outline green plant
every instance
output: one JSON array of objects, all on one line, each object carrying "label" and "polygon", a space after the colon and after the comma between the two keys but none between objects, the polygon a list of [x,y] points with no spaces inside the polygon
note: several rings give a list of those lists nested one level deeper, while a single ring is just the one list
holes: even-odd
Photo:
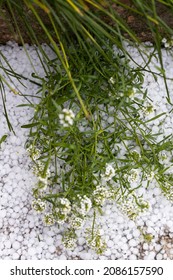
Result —
[{"label": "green plant", "polygon": [[[172,163],[165,167],[164,160],[167,151],[172,148],[172,140],[169,136],[159,143],[156,142],[156,136],[152,134],[149,122],[156,118],[163,117],[164,114],[151,118],[153,110],[152,100],[147,97],[147,91],[143,92],[142,87],[144,71],[151,72],[149,65],[152,56],[157,52],[160,62],[160,74],[164,79],[169,101],[170,100],[166,77],[163,67],[161,52],[161,38],[159,34],[159,25],[165,28],[168,34],[172,32],[158,17],[155,9],[156,1],[133,1],[135,7],[132,9],[118,1],[111,1],[122,5],[136,13],[145,17],[148,25],[152,31],[155,42],[154,51],[150,54],[138,48],[144,62],[144,66],[137,65],[130,66],[129,61],[134,59],[129,54],[124,46],[124,31],[137,45],[140,41],[112,8],[107,1],[66,1],[62,0],[46,1],[26,0],[15,3],[11,0],[7,0],[6,4],[12,16],[20,40],[24,44],[22,36],[15,14],[23,21],[32,43],[38,43],[38,56],[45,70],[45,77],[41,77],[35,72],[30,80],[40,86],[37,93],[40,103],[34,104],[26,97],[29,103],[34,109],[34,115],[30,122],[22,127],[30,130],[26,146],[33,162],[33,171],[38,177],[38,183],[33,192],[34,199],[32,206],[38,212],[44,213],[43,220],[47,226],[56,223],[60,226],[66,222],[68,223],[68,229],[64,234],[63,242],[69,248],[74,248],[76,241],[76,230],[83,227],[90,211],[93,213],[93,222],[90,228],[86,229],[86,239],[89,246],[101,254],[106,248],[105,241],[101,239],[96,219],[97,215],[102,212],[102,206],[106,200],[114,200],[123,212],[133,219],[141,212],[150,206],[136,192],[145,181],[147,188],[154,179],[166,195],[170,194],[172,177],[167,172]],[[28,18],[24,16],[25,8],[29,8],[42,30],[56,56],[54,60],[49,59],[40,44]],[[21,81],[26,78],[18,74],[8,65],[9,69],[4,67],[3,62],[1,67],[8,76],[13,75]],[[103,14],[109,17],[115,24],[114,28],[106,24],[102,18]],[[38,6],[50,20],[47,27],[39,13]],[[10,128],[12,128],[5,107],[4,93],[2,92],[5,114]],[[168,6],[170,1],[159,1]],[[9,83],[3,76],[1,81]],[[153,73],[156,80],[158,75]],[[115,53],[114,46],[118,47]],[[104,119],[109,116],[108,120]]]},{"label": "green plant", "polygon": [[[164,116],[164,113],[152,119],[153,106],[147,97],[147,92],[142,92],[143,73],[138,69],[128,68],[126,60],[118,54],[109,59],[121,65],[119,72],[114,72],[114,68],[107,60],[99,59],[100,54],[97,54],[101,66],[100,71],[96,72],[92,65],[85,57],[79,54],[80,71],[76,71],[75,62],[71,61],[70,67],[77,86],[81,93],[82,98],[87,106],[91,120],[87,120],[73,89],[72,85],[68,81],[68,77],[58,60],[54,60],[51,65],[52,69],[46,79],[37,77],[42,83],[42,88],[38,90],[42,95],[39,105],[33,105],[35,113],[31,122],[22,127],[30,129],[27,148],[33,161],[33,170],[38,177],[38,184],[33,191],[34,198],[33,207],[37,212],[45,212],[44,221],[47,225],[68,223],[68,229],[64,236],[64,244],[69,248],[73,248],[76,242],[76,230],[83,227],[89,211],[93,211],[93,223],[90,229],[86,229],[86,238],[90,246],[95,249],[97,253],[102,253],[106,246],[100,235],[97,227],[96,216],[102,212],[102,207],[106,200],[114,200],[124,213],[133,219],[141,212],[149,207],[147,202],[137,195],[136,190],[146,181],[148,188],[151,181],[155,180],[160,185],[167,176],[164,161],[167,149],[171,149],[172,145],[171,136],[159,143],[156,142],[156,136],[151,133],[151,129],[148,125],[151,120]],[[104,116],[109,116],[108,121],[104,121]],[[166,167],[169,169],[171,163]]]}]

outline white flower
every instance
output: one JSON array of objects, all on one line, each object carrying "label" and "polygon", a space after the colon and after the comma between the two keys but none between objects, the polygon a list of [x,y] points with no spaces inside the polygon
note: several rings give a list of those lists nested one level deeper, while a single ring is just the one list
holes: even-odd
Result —
[{"label": "white flower", "polygon": [[167,41],[167,39],[165,38],[164,39],[163,37],[162,42],[164,45]]},{"label": "white flower", "polygon": [[77,243],[76,236],[76,235],[74,231],[72,230],[68,230],[70,231],[66,231],[64,234],[63,239],[62,237],[62,242],[66,249],[71,249],[71,250],[75,248],[76,246],[76,241]]},{"label": "white flower", "polygon": [[94,201],[97,206],[102,206],[104,203],[106,198],[107,199],[109,196],[109,192],[106,187],[98,185],[97,187],[96,185],[96,188],[93,193],[93,197]]},{"label": "white flower", "polygon": [[158,154],[158,159],[160,164],[166,165],[169,164],[170,160],[169,161],[170,157],[169,152],[167,151],[160,151]]},{"label": "white flower", "polygon": [[152,181],[154,178],[155,174],[152,170],[151,172],[146,174],[146,177],[148,181]]},{"label": "white flower", "polygon": [[107,248],[106,242],[105,241],[102,237],[100,233],[100,230],[98,229],[93,229],[95,230],[88,228],[86,230],[86,239],[87,243],[91,248],[91,249],[95,250],[97,254],[102,254]]},{"label": "white flower", "polygon": [[164,44],[165,48],[170,48],[171,46],[170,42],[167,42]]},{"label": "white flower", "polygon": [[35,211],[39,212],[43,212],[46,208],[46,206],[45,202],[40,199],[36,199],[38,200],[34,200],[32,203],[32,207]]},{"label": "white flower", "polygon": [[84,222],[84,219],[81,218],[74,215],[72,215],[69,220],[69,225],[74,229],[79,229],[83,226]]},{"label": "white flower", "polygon": [[64,247],[67,249],[73,250],[77,245],[76,244],[76,239],[70,238],[72,239],[64,240],[63,243]]},{"label": "white flower", "polygon": [[154,112],[154,108],[155,109],[152,103],[150,102],[146,102],[144,105],[143,110],[142,108],[144,115],[146,115],[147,116]]},{"label": "white flower", "polygon": [[67,218],[71,211],[71,205],[70,201],[66,198],[58,198],[56,202],[56,207],[54,207],[52,213],[57,223],[62,224],[67,220]]},{"label": "white flower", "polygon": [[71,205],[70,201],[66,198],[59,198],[57,201],[57,205],[56,209],[60,211],[61,213],[65,214],[69,214],[71,210]]},{"label": "white flower", "polygon": [[74,120],[75,116],[72,110],[70,109],[63,109],[61,114],[59,114],[60,124],[61,124],[65,127],[67,127],[73,125]]},{"label": "white flower", "polygon": [[162,189],[163,193],[168,200],[173,201],[173,187],[170,183],[166,182],[164,184],[164,192]]},{"label": "white flower", "polygon": [[60,198],[60,204],[62,205],[62,209],[64,209],[60,211],[63,211],[65,213],[69,213],[71,210],[71,205],[70,201],[66,198]]},{"label": "white flower", "polygon": [[92,203],[90,199],[89,199],[85,194],[81,200],[80,205],[81,209],[80,207],[80,212],[82,215],[86,215],[90,210],[92,206]]},{"label": "white flower", "polygon": [[39,181],[43,183],[45,185],[47,185],[47,179],[48,178],[39,176]]},{"label": "white flower", "polygon": [[111,84],[115,84],[115,80],[112,76],[109,80],[109,81]]},{"label": "white flower", "polygon": [[125,178],[127,179],[129,183],[137,182],[139,179],[139,171],[136,169],[131,169],[131,171],[127,174],[125,174]]},{"label": "white flower", "polygon": [[50,226],[54,224],[55,222],[55,220],[53,214],[49,213],[47,213],[44,217],[44,219],[43,220],[45,225]]},{"label": "white flower", "polygon": [[127,90],[127,92],[125,93],[127,97],[131,99],[132,100],[133,100],[135,95],[137,91],[137,89],[136,88],[132,88],[132,89]]},{"label": "white flower", "polygon": [[101,177],[104,179],[102,180],[108,181],[112,179],[115,175],[115,170],[111,164],[106,164],[106,169],[104,174],[101,174]]}]

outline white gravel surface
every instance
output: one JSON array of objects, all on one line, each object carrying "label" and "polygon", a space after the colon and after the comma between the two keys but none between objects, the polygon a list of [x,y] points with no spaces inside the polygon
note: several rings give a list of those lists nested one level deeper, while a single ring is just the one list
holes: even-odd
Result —
[{"label": "white gravel surface", "polygon": [[[21,128],[21,125],[26,124],[32,116],[32,109],[15,107],[25,101],[20,96],[14,94],[5,86],[6,97],[7,101],[6,104],[10,119],[15,129],[16,135],[9,132],[4,115],[2,100],[0,102],[0,137],[5,134],[8,134],[6,142],[1,145],[0,154],[0,259],[19,259],[23,260],[28,259],[125,259],[133,260],[138,259],[173,259],[173,204],[164,197],[159,189],[153,185],[146,191],[144,185],[139,191],[150,204],[150,209],[146,212],[139,215],[135,222],[130,220],[122,214],[115,204],[107,203],[103,209],[104,215],[99,218],[99,222],[102,228],[101,233],[106,238],[108,249],[103,255],[99,256],[90,249],[87,246],[81,230],[78,231],[79,238],[77,248],[72,251],[65,250],[61,243],[62,238],[61,233],[63,229],[59,229],[57,226],[45,227],[42,222],[41,216],[31,209],[32,193],[32,189],[37,181],[30,168],[31,162],[25,149],[24,144],[26,140],[27,130]],[[9,43],[5,46],[0,46],[0,51],[7,57],[9,62],[16,71],[23,74],[24,76],[29,77],[33,71],[29,61],[23,48],[13,43]],[[153,77],[146,72],[144,85],[144,89],[147,88],[154,105],[156,114],[169,111],[171,107],[167,104],[165,87],[162,78],[158,77],[158,81],[156,83]],[[173,114],[168,113],[160,128],[165,136],[173,132]],[[163,49],[163,59],[166,72],[169,77],[173,78],[173,57]],[[37,54],[33,46],[30,47],[25,45],[32,59],[33,63],[40,76],[45,74],[37,58]],[[32,94],[37,91],[37,87],[27,80],[23,82],[26,86],[25,93]],[[141,65],[141,59],[135,48],[129,47],[129,51],[133,55],[133,59],[137,61]],[[151,122],[153,132],[158,132],[158,120]],[[150,242],[141,236],[140,227],[145,232],[145,236],[154,236]],[[169,80],[169,89],[173,99],[173,82]],[[16,80],[16,88],[23,90],[23,86]],[[159,65],[156,58],[151,66],[154,70],[155,65]],[[46,45],[45,49],[50,56],[54,56]]]}]

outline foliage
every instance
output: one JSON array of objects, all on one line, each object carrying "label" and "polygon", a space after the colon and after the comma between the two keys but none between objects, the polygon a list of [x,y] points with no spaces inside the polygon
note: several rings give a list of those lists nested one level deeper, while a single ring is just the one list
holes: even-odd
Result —
[{"label": "foliage", "polygon": [[[22,126],[30,130],[26,147],[33,162],[33,171],[38,177],[38,183],[33,192],[34,199],[32,205],[37,212],[44,213],[43,220],[46,225],[52,225],[56,222],[60,227],[63,223],[68,223],[68,229],[64,234],[63,242],[69,248],[74,248],[77,236],[76,231],[85,225],[88,214],[93,213],[93,222],[90,228],[86,228],[86,238],[88,245],[98,253],[102,253],[106,249],[106,245],[100,234],[96,219],[97,215],[102,212],[102,208],[106,200],[114,200],[120,209],[133,220],[139,212],[149,207],[148,203],[136,193],[143,183],[148,187],[153,180],[159,185],[168,198],[171,193],[171,182],[172,178],[169,172],[172,162],[167,163],[167,153],[172,147],[172,140],[170,136],[159,143],[156,142],[156,135],[152,134],[149,123],[152,118],[153,108],[152,101],[142,89],[144,71],[152,72],[148,66],[152,56],[143,53],[139,46],[139,40],[134,33],[119,16],[110,3],[117,3],[137,14],[144,17],[153,34],[155,42],[153,56],[156,51],[160,62],[160,74],[164,78],[168,99],[171,103],[161,53],[162,39],[159,32],[160,27],[164,28],[168,38],[172,35],[172,30],[161,21],[156,12],[156,1],[133,1],[135,7],[131,8],[118,1],[70,0],[58,0],[46,1],[30,0],[18,1],[9,0],[5,3],[11,14],[17,32],[25,48],[19,25],[15,17],[16,13],[25,26],[32,43],[38,45],[38,56],[45,70],[45,78],[39,77],[35,71],[30,81],[39,84],[37,95],[41,101],[37,104],[28,104],[34,108],[34,114],[31,122]],[[38,40],[29,18],[25,17],[25,10],[29,8],[42,31],[43,36],[47,39],[56,56],[55,60],[50,60]],[[134,62],[135,66],[130,66],[129,61],[133,59],[125,48],[125,32],[138,48],[145,66],[141,66]],[[8,65],[9,70],[3,66],[3,61],[7,62],[6,58],[1,53],[1,67],[9,78],[13,75],[22,82],[23,76],[19,75]],[[2,95],[5,113],[10,130],[12,128],[5,106],[5,94],[2,90]],[[103,19],[105,15],[112,20],[113,26],[108,25]],[[46,25],[40,15],[41,10],[49,20]],[[9,81],[3,75],[1,87]],[[157,1],[169,6],[171,1]],[[164,117],[162,113],[154,118]]]}]

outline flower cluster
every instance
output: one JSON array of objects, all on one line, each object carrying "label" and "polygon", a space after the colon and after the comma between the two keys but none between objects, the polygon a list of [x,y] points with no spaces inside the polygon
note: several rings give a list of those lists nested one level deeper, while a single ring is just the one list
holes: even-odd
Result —
[{"label": "flower cluster", "polygon": [[90,245],[91,249],[95,250],[97,254],[102,254],[107,248],[107,246],[105,240],[101,237],[100,230],[98,229],[87,228],[86,231],[86,240],[89,247]]},{"label": "flower cluster", "polygon": [[52,213],[49,213],[45,214],[45,215],[43,219],[44,223],[46,226],[50,226],[55,224],[55,220],[53,214]]},{"label": "flower cluster", "polygon": [[145,173],[146,178],[148,181],[152,181],[153,180],[155,176],[155,172],[153,171],[148,172],[150,173]]},{"label": "flower cluster", "polygon": [[125,92],[125,96],[132,100],[133,100],[137,91],[137,89],[135,88],[131,88],[127,89],[127,91]]},{"label": "flower cluster", "polygon": [[40,212],[41,212],[45,211],[46,207],[46,203],[42,200],[41,199],[37,199],[36,201],[35,199],[32,203],[32,207],[35,211]]},{"label": "flower cluster", "polygon": [[92,206],[92,203],[90,199],[85,195],[82,197],[79,195],[77,195],[74,205],[71,210],[71,212],[68,220],[70,228],[74,230],[80,229],[84,225],[86,217],[90,210]]},{"label": "flower cluster", "polygon": [[162,41],[163,44],[166,49],[169,49],[173,47],[173,37],[172,35],[170,39],[163,38]]},{"label": "flower cluster", "polygon": [[128,171],[128,174],[125,174],[124,177],[129,183],[137,182],[139,179],[139,170],[137,169],[131,169],[129,173]]},{"label": "flower cluster", "polygon": [[72,215],[69,220],[69,223],[70,227],[76,230],[81,228],[84,224],[84,219],[85,218],[81,217],[75,215]]},{"label": "flower cluster", "polygon": [[170,154],[168,151],[160,151],[158,154],[158,159],[160,164],[167,166],[169,165],[170,161],[169,162]]},{"label": "flower cluster", "polygon": [[54,207],[52,213],[55,219],[58,224],[65,224],[63,223],[67,220],[69,213],[70,215],[71,209],[71,205],[70,201],[66,198],[58,198],[56,202],[56,207]]},{"label": "flower cluster", "polygon": [[41,156],[40,149],[37,148],[31,144],[27,149],[27,151],[28,151],[30,156],[33,161],[35,161]]},{"label": "flower cluster", "polygon": [[163,190],[162,188],[164,196],[168,199],[168,200],[173,201],[173,187],[170,183],[166,182],[165,182],[163,186]]},{"label": "flower cluster", "polygon": [[93,196],[94,204],[97,206],[102,206],[107,198],[108,198],[109,194],[109,193],[108,189],[104,186],[97,185],[95,191],[94,189]]},{"label": "flower cluster", "polygon": [[62,242],[65,248],[68,249],[72,250],[76,247],[77,237],[75,232],[73,231],[75,230],[69,230],[65,232],[62,239]]},{"label": "flower cluster", "polygon": [[154,105],[150,102],[148,101],[146,101],[143,105],[141,113],[140,111],[141,118],[145,118],[146,119],[154,117],[155,109]]},{"label": "flower cluster", "polygon": [[41,150],[36,147],[32,144],[27,148],[27,150],[31,158],[34,162],[34,165],[32,167],[33,172],[38,178],[39,179],[38,184],[38,188],[43,190],[47,188],[47,182],[49,175],[50,177],[50,172],[48,168],[45,171],[45,165],[39,158],[41,155]]},{"label": "flower cluster", "polygon": [[73,125],[74,120],[75,116],[72,110],[70,109],[65,109],[65,108],[61,111],[63,112],[59,114],[60,124],[64,126],[62,127],[68,127],[72,125]]},{"label": "flower cluster", "polygon": [[[95,188],[94,192],[93,190],[93,202],[96,207],[98,207],[103,206],[103,205],[105,202],[105,200],[111,200],[115,198],[116,189],[110,189],[110,187],[108,186],[104,186],[98,185]],[[116,184],[113,185],[116,186]]]},{"label": "flower cluster", "polygon": [[115,170],[111,164],[108,164],[106,163],[105,173],[103,174],[101,174],[102,179],[105,181],[110,181],[115,175]]},{"label": "flower cluster", "polygon": [[63,238],[63,243],[64,245],[67,249],[74,248],[76,244],[76,237],[75,230],[77,230],[84,226],[84,225],[87,215],[89,212],[92,206],[92,203],[90,199],[85,195],[82,197],[79,195],[77,195],[73,206],[71,209],[70,216],[69,214],[68,220],[69,230],[67,231],[66,232]]},{"label": "flower cluster", "polygon": [[85,195],[82,197],[78,195],[78,197],[80,200],[80,205],[79,210],[82,216],[85,216],[90,210],[92,206],[92,203],[90,199]]},{"label": "flower cluster", "polygon": [[138,198],[135,194],[127,194],[123,196],[121,194],[117,199],[117,204],[121,211],[131,219],[135,219],[139,214],[139,213],[144,211],[145,210],[149,208],[149,206],[148,202],[144,201],[142,198]]},{"label": "flower cluster", "polygon": [[115,84],[115,80],[114,77],[111,77],[109,80],[109,81],[111,84]]},{"label": "flower cluster", "polygon": [[152,103],[148,102],[145,104],[144,103],[143,112],[145,115],[149,115],[154,112],[154,107]]}]

